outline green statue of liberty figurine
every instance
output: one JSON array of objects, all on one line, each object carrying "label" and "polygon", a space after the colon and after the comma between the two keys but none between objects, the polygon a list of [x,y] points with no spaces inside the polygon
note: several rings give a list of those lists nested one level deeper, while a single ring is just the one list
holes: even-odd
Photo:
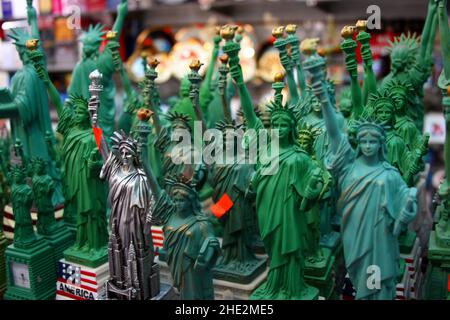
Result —
[{"label": "green statue of liberty figurine", "polygon": [[431,263],[427,271],[426,294],[426,299],[450,299],[450,297],[447,286],[448,281],[450,254],[450,186],[450,101],[450,46],[449,42],[450,36],[450,30],[447,9],[447,0],[437,0],[437,14],[439,22],[439,30],[442,56],[444,65],[438,81],[438,86],[442,91],[443,97],[442,101],[446,127],[446,134],[444,147],[445,175],[444,179],[439,187],[439,193],[440,203],[436,210],[435,214],[437,222],[435,226],[435,230],[431,232],[428,253],[428,258]]},{"label": "green statue of liberty figurine", "polygon": [[31,180],[35,206],[37,210],[37,233],[42,236],[48,241],[54,252],[54,256],[57,261],[63,257],[63,252],[73,244],[74,237],[70,231],[64,226],[63,222],[57,222],[55,218],[55,209],[51,201],[52,195],[55,190],[55,183],[52,178],[52,177],[47,174],[45,162],[40,158],[36,157],[31,159],[30,164],[32,175]]},{"label": "green statue of liberty figurine", "polygon": [[[76,237],[75,244],[66,250],[64,255],[67,260],[95,267],[107,261],[107,242],[108,238],[106,216],[107,189],[105,184],[99,177],[100,171],[103,164],[92,129],[90,116],[88,108],[88,102],[84,97],[72,94],[63,106],[59,95],[46,70],[42,68],[37,68],[39,76],[46,85],[50,97],[55,106],[59,119],[57,130],[63,137],[61,152],[64,172],[65,222],[70,226],[74,225],[76,229]],[[94,94],[101,92],[101,76],[98,71],[91,74],[92,82],[88,89]]]},{"label": "green statue of liberty figurine", "polygon": [[248,232],[256,228],[247,225],[256,222],[253,220],[254,210],[253,202],[249,195],[248,190],[254,170],[254,164],[245,163],[247,159],[238,145],[244,134],[240,127],[233,122],[223,121],[217,123],[216,127],[222,135],[223,139],[216,141],[215,150],[219,150],[215,157],[222,157],[222,161],[214,162],[210,169],[211,178],[210,182],[214,190],[212,196],[214,202],[218,202],[225,194],[232,200],[233,206],[220,219],[223,229],[222,253],[214,270],[214,277],[234,282],[249,283],[265,269],[266,259],[257,259],[252,250],[252,235]]},{"label": "green statue of liberty figurine", "polygon": [[[104,135],[108,141],[114,130],[115,106],[114,100],[115,94],[115,86],[112,77],[116,70],[112,51],[108,49],[100,53],[99,48],[104,34],[102,26],[98,24],[94,26],[90,25],[88,30],[83,33],[80,39],[83,45],[83,57],[77,64],[74,69],[71,82],[68,91],[68,95],[77,95],[89,100],[89,76],[96,68],[103,74],[102,83],[104,87],[100,98],[102,106],[99,115],[99,120],[100,126],[104,131]],[[120,35],[128,9],[128,0],[122,0],[117,9],[117,17],[112,30]]]},{"label": "green statue of liberty figurine", "polygon": [[[323,251],[320,246],[321,230],[321,202],[326,201],[330,196],[329,188],[332,183],[331,175],[325,169],[323,172],[323,178],[324,184],[323,193],[318,197],[317,202],[306,214],[308,226],[307,232],[308,232],[307,236],[308,248],[307,261],[312,265],[318,262],[322,262],[324,259]],[[324,166],[316,158],[314,147],[316,137],[321,134],[321,129],[312,127],[312,126],[306,123],[300,127],[298,140],[300,145],[311,157],[318,167]]]},{"label": "green statue of liberty figurine", "polygon": [[220,244],[214,235],[213,230],[208,218],[203,214],[192,175],[187,171],[177,176],[168,177],[165,184],[169,186],[168,193],[161,188],[149,165],[146,149],[147,145],[146,137],[149,130],[148,125],[144,120],[139,125],[141,153],[143,157],[142,161],[152,193],[156,199],[152,216],[152,221],[158,225],[163,225],[164,237],[164,247],[167,252],[167,260],[173,280],[173,286],[179,289],[181,300],[197,300],[214,299],[214,293],[212,273],[212,268],[216,263],[220,250]]},{"label": "green statue of liberty figurine", "polygon": [[42,235],[48,235],[56,231],[58,227],[54,214],[54,208],[51,201],[51,197],[55,187],[55,183],[50,176],[46,174],[45,162],[40,158],[32,158],[30,162],[32,169],[32,186],[35,203],[38,213],[37,228],[37,232]]},{"label": "green statue of liberty figurine", "polygon": [[[357,148],[353,149],[344,133],[339,127],[333,108],[328,104],[322,104],[324,119],[331,142],[329,146],[329,152],[326,156],[326,164],[335,179],[339,191],[338,206],[342,219],[341,229],[342,233],[345,262],[352,283],[356,290],[356,299],[391,300],[395,298],[399,258],[399,247],[397,238],[402,228],[415,218],[416,211],[416,189],[407,187],[398,170],[388,163],[386,157],[386,134],[384,128],[375,122],[367,120],[359,123],[356,130]],[[380,286],[368,286],[368,278],[374,271],[375,265],[381,273]]]},{"label": "green statue of liberty figurine", "polygon": [[11,190],[11,196],[15,222],[14,239],[14,246],[24,248],[33,244],[37,239],[36,235],[33,229],[31,214],[31,209],[33,202],[33,191],[26,181],[26,168],[22,166],[16,165],[12,167],[10,172]]},{"label": "green statue of liberty figurine", "polygon": [[[382,80],[381,89],[392,80],[411,82],[410,83],[414,89],[414,93],[410,99],[410,103],[406,109],[407,114],[415,123],[420,132],[422,131],[424,110],[422,101],[424,93],[423,90],[423,85],[427,80],[431,73],[433,47],[437,24],[436,6],[436,0],[429,0],[428,5],[427,15],[422,32],[420,41],[415,34],[403,34],[390,43],[389,49],[391,61],[391,72]],[[401,113],[400,116],[405,116]]]},{"label": "green statue of liberty figurine", "polygon": [[[23,65],[22,69],[18,70],[11,79],[11,90],[5,89],[0,93],[5,96],[1,99],[5,102],[0,105],[0,118],[10,118],[12,142],[18,139],[22,140],[24,153],[27,157],[38,156],[46,161],[49,174],[58,182],[60,178],[56,169],[55,165],[51,160],[45,138],[46,131],[52,132],[48,101],[44,84],[39,78],[33,65],[28,48],[38,51],[43,55],[39,42],[40,37],[38,28],[36,11],[32,6],[32,1],[28,0],[27,3],[28,22],[31,28],[31,35],[25,29],[17,28],[11,29],[8,36],[13,39],[16,48]],[[56,190],[53,196],[53,204],[56,205],[64,202],[61,185],[57,183]],[[56,139],[52,137],[53,144]],[[42,65],[45,66],[45,60]]]},{"label": "green statue of liberty figurine", "polygon": [[[304,278],[306,245],[304,241],[307,231],[305,213],[319,195],[323,185],[320,168],[314,165],[311,159],[297,144],[297,134],[296,127],[297,119],[292,106],[283,106],[281,91],[284,86],[282,77],[277,76],[273,85],[276,92],[275,97],[270,109],[271,129],[278,129],[278,135],[279,147],[269,148],[271,156],[279,160],[275,163],[262,161],[264,152],[262,147],[258,148],[259,157],[255,176],[251,182],[256,195],[256,207],[262,240],[269,256],[269,271],[267,280],[252,294],[251,299],[317,299],[319,290],[306,284]],[[228,28],[221,32],[226,41],[223,51],[229,55],[230,72],[237,86],[248,128],[264,134],[264,128],[262,122],[256,115],[250,95],[244,83],[238,56],[239,44],[233,41],[234,35],[232,29]]]}]

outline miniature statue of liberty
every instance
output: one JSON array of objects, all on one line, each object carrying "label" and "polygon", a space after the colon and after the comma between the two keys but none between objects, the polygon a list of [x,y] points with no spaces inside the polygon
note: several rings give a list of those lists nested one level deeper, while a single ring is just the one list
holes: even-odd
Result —
[{"label": "miniature statue of liberty", "polygon": [[31,215],[31,208],[33,201],[33,193],[31,187],[29,187],[26,181],[26,168],[16,165],[12,167],[9,178],[12,184],[11,189],[11,198],[15,221],[14,240],[14,246],[20,248],[24,248],[33,244],[38,239],[34,232]]},{"label": "miniature statue of liberty", "polygon": [[55,189],[55,184],[52,178],[47,173],[45,163],[42,158],[31,158],[31,165],[33,170],[32,181],[32,185],[33,193],[38,214],[37,229],[38,234],[43,235],[49,235],[55,232],[58,227],[55,217],[55,211],[51,201],[52,195]]},{"label": "miniature statue of liberty", "polygon": [[196,188],[192,181],[192,175],[187,176],[187,171],[176,177],[168,177],[166,181],[169,193],[161,189],[148,163],[146,148],[147,144],[146,139],[148,132],[144,122],[140,126],[142,154],[142,163],[148,178],[148,182],[156,200],[153,211],[152,220],[158,225],[163,225],[164,237],[164,249],[167,253],[167,260],[171,273],[174,287],[178,289],[182,300],[195,300],[214,299],[212,269],[216,263],[220,250],[220,245],[213,232],[211,224],[207,216],[202,212]]},{"label": "miniature statue of liberty", "polygon": [[437,4],[436,0],[429,0],[428,5],[427,14],[420,39],[414,34],[403,34],[390,43],[389,50],[391,61],[391,72],[383,79],[381,88],[386,89],[385,85],[392,80],[403,81],[411,82],[410,83],[414,89],[413,95],[409,97],[409,104],[406,111],[415,123],[420,132],[422,131],[424,110],[422,99],[424,95],[423,86],[431,74],[432,66],[432,55],[437,24]]},{"label": "miniature statue of liberty", "polygon": [[[103,130],[107,141],[114,130],[115,106],[114,100],[115,94],[115,86],[112,77],[116,70],[112,50],[105,50],[100,54],[99,49],[104,34],[102,25],[98,24],[94,26],[90,25],[88,30],[84,32],[80,39],[83,45],[83,57],[77,64],[74,69],[71,82],[68,91],[68,95],[77,95],[89,99],[90,95],[88,90],[90,82],[89,77],[90,73],[97,69],[103,74],[102,83],[104,87],[100,97],[102,107],[99,114],[99,123]],[[128,11],[128,0],[122,0],[117,9],[117,17],[112,30],[120,34]]]},{"label": "miniature statue of liberty", "polygon": [[[306,284],[304,278],[305,263],[307,247],[305,240],[307,233],[307,225],[305,213],[312,205],[321,192],[323,185],[321,169],[314,164],[309,156],[299,146],[297,140],[297,119],[292,106],[282,105],[282,98],[281,91],[284,86],[282,75],[277,75],[273,87],[275,91],[275,98],[269,109],[271,129],[277,129],[279,148],[268,146],[268,150],[258,147],[258,154],[263,155],[264,151],[269,151],[272,158],[277,160],[276,164],[271,161],[260,161],[264,158],[259,157],[255,175],[252,181],[252,185],[256,195],[256,207],[262,240],[269,256],[269,271],[267,280],[252,294],[251,299],[317,299],[318,290]],[[233,41],[233,30],[225,29],[222,34],[226,41],[224,50],[230,58],[230,72],[237,86],[248,129],[253,129],[260,133],[264,133],[264,128],[262,123],[255,113],[252,100],[243,80],[242,71],[237,54],[240,45]]]},{"label": "miniature statue of liberty", "polygon": [[[46,142],[45,137],[47,131],[52,132],[48,101],[44,84],[39,78],[31,60],[28,48],[42,53],[42,49],[39,44],[39,32],[37,21],[36,11],[31,5],[31,1],[27,1],[27,7],[28,21],[31,28],[31,36],[25,29],[17,28],[12,29],[8,35],[13,40],[18,53],[23,65],[22,69],[18,70],[11,79],[11,90],[4,89],[0,94],[5,95],[2,100],[10,102],[0,104],[0,118],[10,118],[12,142],[19,138],[23,142],[25,156],[29,157],[38,156],[45,160],[48,172],[56,181],[60,181],[55,165],[51,160]],[[60,184],[57,184],[55,193],[52,200],[54,205],[63,203],[64,201]],[[54,138],[52,135],[52,140],[54,144]],[[45,60],[42,65],[45,66]]]},{"label": "miniature statue of liberty", "polygon": [[[339,197],[337,205],[339,212],[342,216],[342,227],[343,247],[346,266],[352,282],[356,290],[356,299],[394,299],[396,291],[399,257],[399,247],[397,238],[402,228],[415,218],[416,210],[416,189],[407,187],[398,170],[387,162],[386,134],[384,128],[375,122],[367,121],[359,123],[356,132],[357,146],[355,151],[350,145],[349,141],[340,129],[333,109],[327,104],[322,104],[323,114],[330,140],[329,151],[326,157],[327,166],[334,177],[339,191]],[[381,273],[381,281],[380,286],[367,286],[368,278],[372,273],[371,266],[377,266]]]},{"label": "miniature statue of liberty", "polygon": [[[153,298],[159,291],[159,283],[157,288],[152,288],[150,282],[153,260],[153,246],[151,234],[150,216],[153,209],[154,200],[148,185],[146,176],[139,158],[138,142],[123,133],[115,132],[111,138],[112,147],[100,173],[100,178],[107,180],[109,185],[109,202],[111,206],[110,221],[111,236],[109,242],[109,258],[111,279],[108,283],[108,295],[113,297],[115,292],[119,298],[127,297],[131,299],[143,300]],[[145,113],[141,118],[147,115],[143,110],[139,113]]]},{"label": "miniature statue of liberty", "polygon": [[256,228],[247,225],[254,222],[253,216],[255,213],[252,199],[248,198],[248,190],[254,170],[254,165],[249,163],[238,145],[244,133],[240,127],[234,123],[224,121],[217,123],[216,127],[223,135],[223,144],[215,145],[215,150],[219,150],[215,157],[223,157],[212,165],[210,170],[211,176],[211,184],[214,190],[212,196],[214,202],[218,202],[225,194],[232,200],[233,206],[220,219],[223,229],[222,253],[214,270],[214,278],[243,283],[249,283],[264,270],[265,260],[257,259],[251,249],[251,236],[248,231]]},{"label": "miniature statue of liberty", "polygon": [[[323,262],[324,258],[322,250],[320,246],[321,230],[321,208],[326,207],[323,202],[328,202],[331,196],[330,187],[332,183],[331,175],[328,171],[323,170],[323,176],[324,186],[323,191],[317,200],[316,204],[310,208],[310,209],[306,214],[306,218],[308,226],[307,231],[307,241],[308,245],[307,256],[307,261],[312,265],[319,262]],[[320,167],[323,167],[323,163],[319,162],[316,158],[314,148],[315,138],[321,134],[321,129],[310,126],[312,125],[304,124],[300,127],[298,140],[300,145],[306,153],[310,155],[315,164]],[[325,237],[330,230],[321,235]]]},{"label": "miniature statue of liberty", "polygon": [[[38,69],[38,73],[46,85],[50,97],[55,106],[59,119],[57,130],[63,137],[61,152],[65,176],[64,182],[65,200],[65,206],[68,212],[76,215],[76,217],[71,216],[66,218],[76,221],[76,240],[74,245],[65,252],[66,258],[74,259],[85,257],[97,265],[107,258],[106,251],[107,238],[106,207],[107,192],[105,183],[99,177],[100,171],[103,164],[92,129],[87,100],[80,95],[71,95],[63,107],[58,92],[50,80],[47,72],[43,69]],[[92,81],[97,85],[100,79],[93,77]]]}]

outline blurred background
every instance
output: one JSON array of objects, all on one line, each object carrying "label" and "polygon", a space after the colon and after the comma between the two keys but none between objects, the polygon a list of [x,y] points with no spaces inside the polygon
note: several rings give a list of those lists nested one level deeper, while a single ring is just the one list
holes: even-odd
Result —
[{"label": "blurred background", "polygon": [[[178,94],[180,79],[189,71],[188,64],[195,56],[208,66],[213,45],[216,25],[236,24],[244,28],[244,38],[241,43],[241,59],[247,84],[256,103],[261,105],[272,96],[271,83],[273,74],[281,68],[277,51],[272,44],[274,40],[271,34],[272,27],[293,23],[298,25],[297,33],[300,39],[315,37],[321,38],[319,46],[326,54],[330,78],[335,82],[337,93],[349,82],[339,45],[341,40],[340,31],[344,25],[353,24],[359,19],[366,19],[379,9],[381,29],[371,30],[371,43],[375,62],[374,67],[379,80],[388,73],[390,63],[386,48],[388,41],[403,32],[421,33],[427,9],[427,0],[201,0],[129,0],[129,11],[121,37],[121,56],[126,65],[130,78],[136,83],[143,77],[142,53],[157,57],[161,62],[157,69],[159,74],[158,83],[163,103],[167,105],[170,97]],[[65,97],[73,68],[82,55],[78,37],[90,24],[103,23],[108,30],[113,25],[119,0],[34,0],[34,6],[38,11],[42,42],[47,58],[50,75],[61,95]],[[431,134],[431,150],[428,160],[432,168],[428,176],[428,185],[431,190],[436,188],[442,175],[442,144],[446,133],[441,110],[441,96],[436,83],[442,67],[439,38],[435,38],[434,71],[426,85],[425,104],[426,109],[425,130]],[[8,30],[14,27],[26,26],[26,0],[0,0],[0,87],[9,86],[10,77],[22,66],[12,43],[5,35]],[[121,115],[122,103],[121,82],[117,79],[117,117]],[[8,127],[8,122],[1,122],[0,127]],[[52,109],[52,118],[56,121],[56,116]],[[236,98],[232,104],[239,103]]]}]

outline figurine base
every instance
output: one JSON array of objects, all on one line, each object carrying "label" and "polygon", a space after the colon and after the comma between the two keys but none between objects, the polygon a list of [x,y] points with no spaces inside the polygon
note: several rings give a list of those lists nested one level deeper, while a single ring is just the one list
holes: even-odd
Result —
[{"label": "figurine base", "polygon": [[307,284],[316,288],[319,289],[319,294],[321,298],[326,300],[335,299],[335,286],[334,271],[333,273],[335,258],[331,253],[330,249],[322,248],[324,259],[318,263],[305,263],[305,280]]},{"label": "figurine base", "polygon": [[179,297],[172,286],[169,286],[171,285],[161,283],[161,286],[159,294],[152,298],[151,300],[177,300],[180,298]]},{"label": "figurine base", "polygon": [[55,262],[63,258],[64,254],[63,254],[66,249],[73,245],[75,238],[73,234],[63,225],[57,229],[60,229],[53,234],[49,235],[42,235],[48,242],[54,251]]},{"label": "figurine base", "polygon": [[429,300],[442,300],[447,299],[448,294],[448,290],[447,286],[448,282],[448,274],[450,274],[450,248],[442,247],[437,244],[436,231],[432,231],[430,237],[428,253],[428,257],[430,264],[427,271],[425,283],[425,298]]},{"label": "figurine base", "polygon": [[268,268],[267,268],[248,284],[241,284],[234,282],[227,281],[215,279],[213,280],[214,288],[214,294],[216,300],[248,300],[255,289],[261,285],[266,279],[268,274]]},{"label": "figurine base", "polygon": [[97,251],[91,252],[84,251],[79,249],[72,246],[64,251],[64,259],[70,262],[92,268],[96,268],[104,264],[108,261],[108,250],[107,246],[104,247]]},{"label": "figurine base", "polygon": [[320,240],[320,247],[326,248],[330,249],[333,254],[335,254],[338,247],[340,243],[340,233],[336,231],[332,231],[327,234],[321,235]]},{"label": "figurine base", "polygon": [[213,275],[214,279],[230,282],[242,284],[248,284],[251,282],[266,269],[267,261],[267,257],[263,258],[257,258],[251,262],[245,263],[249,266],[244,271],[232,270],[223,265],[216,265],[213,269]]},{"label": "figurine base", "polygon": [[106,282],[109,278],[109,264],[105,263],[102,265],[95,268],[91,268],[84,265],[66,261],[65,259],[61,259],[58,264],[58,278],[56,284],[57,291],[56,300],[106,300]]},{"label": "figurine base", "polygon": [[[302,292],[300,297],[298,297],[294,299],[289,299],[292,300],[319,300],[319,290],[316,288],[309,285],[306,285],[306,286]],[[267,300],[266,296],[262,298],[258,299],[259,300]],[[250,299],[253,300],[258,300],[251,296]],[[255,292],[260,288],[258,288],[253,292]],[[263,286],[266,284],[264,283],[261,285]],[[274,299],[272,298],[268,298],[272,300]]]},{"label": "figurine base", "polygon": [[[44,238],[38,237],[31,247],[25,248],[16,248],[13,243],[7,247],[5,254],[7,269],[7,290],[4,296],[4,300],[53,300],[55,296],[56,271],[52,248]],[[28,266],[28,273],[29,279],[28,283],[21,286],[15,285],[13,275],[11,268],[12,263],[16,263],[23,264]]]},{"label": "figurine base", "polygon": [[5,252],[8,245],[8,242],[6,238],[1,233],[2,237],[0,239],[0,298],[2,297],[6,289],[6,271],[5,256]]}]

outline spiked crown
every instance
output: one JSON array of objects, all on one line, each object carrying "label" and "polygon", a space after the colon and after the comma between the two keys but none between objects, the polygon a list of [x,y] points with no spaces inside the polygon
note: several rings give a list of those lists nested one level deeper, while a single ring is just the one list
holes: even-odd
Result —
[{"label": "spiked crown", "polygon": [[103,31],[104,27],[105,26],[99,23],[95,25],[90,24],[88,30],[83,32],[80,38],[80,41],[84,44],[100,44],[102,40],[102,37],[105,35],[105,31]]}]

